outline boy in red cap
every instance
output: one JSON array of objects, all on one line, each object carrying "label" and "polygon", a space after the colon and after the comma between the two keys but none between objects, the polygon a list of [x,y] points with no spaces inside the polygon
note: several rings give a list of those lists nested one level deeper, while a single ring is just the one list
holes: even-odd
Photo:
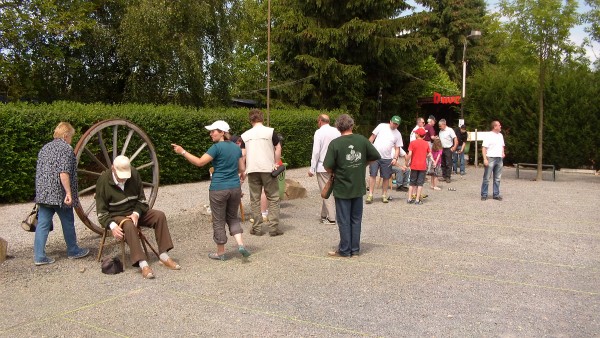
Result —
[{"label": "boy in red cap", "polygon": [[426,134],[426,130],[423,128],[419,128],[415,131],[416,135],[416,139],[409,144],[407,158],[410,163],[410,167],[411,171],[407,203],[419,205],[423,203],[421,197],[422,188],[425,180],[427,165],[427,157],[430,157],[433,161],[428,142],[424,141],[423,138]]}]

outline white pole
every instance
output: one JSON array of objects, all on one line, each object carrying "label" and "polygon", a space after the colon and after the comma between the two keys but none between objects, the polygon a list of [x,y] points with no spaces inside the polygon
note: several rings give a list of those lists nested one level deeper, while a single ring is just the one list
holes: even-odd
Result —
[{"label": "white pole", "polygon": [[475,129],[475,167],[478,168],[478,142],[477,129]]},{"label": "white pole", "polygon": [[267,126],[270,126],[270,68],[271,58],[270,54],[271,40],[271,2],[272,1],[268,0],[268,16],[267,39],[267,100],[266,104],[267,106]]}]

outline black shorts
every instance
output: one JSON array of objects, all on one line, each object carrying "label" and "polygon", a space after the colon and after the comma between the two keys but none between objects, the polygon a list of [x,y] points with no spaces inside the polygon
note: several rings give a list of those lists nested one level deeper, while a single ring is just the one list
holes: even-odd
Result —
[{"label": "black shorts", "polygon": [[412,186],[423,186],[424,184],[425,179],[426,175],[426,171],[424,170],[411,170],[410,175],[410,181],[409,185]]}]

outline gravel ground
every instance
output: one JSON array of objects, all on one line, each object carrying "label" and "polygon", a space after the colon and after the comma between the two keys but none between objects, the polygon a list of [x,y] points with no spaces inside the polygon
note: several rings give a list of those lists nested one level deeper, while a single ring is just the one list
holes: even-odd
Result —
[{"label": "gravel ground", "polygon": [[[22,231],[18,223],[31,208],[31,204],[0,205],[0,236],[9,241],[9,259],[0,265],[0,336],[89,337],[221,336],[450,336],[495,336],[510,337],[561,336],[591,337],[600,335],[600,258],[600,176],[557,173],[557,181],[532,182],[534,171],[522,171],[523,178],[516,180],[514,168],[505,168],[501,189],[505,201],[479,201],[482,168],[469,167],[467,175],[441,187],[442,191],[427,190],[429,197],[423,206],[407,205],[405,193],[393,191],[390,204],[382,204],[378,190],[373,204],[364,207],[361,257],[348,259],[326,257],[326,251],[334,249],[338,238],[337,227],[319,224],[320,203],[316,179],[306,177],[306,169],[288,170],[287,177],[298,181],[308,190],[309,198],[281,202],[281,228],[286,234],[278,237],[252,237],[246,220],[244,240],[252,255],[246,262],[237,252],[233,238],[226,247],[230,258],[224,262],[208,260],[207,253],[215,249],[209,217],[202,214],[202,205],[208,204],[208,182],[160,187],[155,207],[166,212],[175,246],[171,254],[184,268],[180,271],[169,271],[150,258],[157,279],[144,281],[137,270],[129,267],[122,275],[103,275],[95,258],[100,238],[77,220],[79,244],[92,249],[92,256],[79,260],[67,260],[59,221],[49,238],[47,252],[57,263],[36,268],[32,261],[33,234]],[[105,255],[118,255],[118,246],[109,245]],[[247,185],[244,210],[249,213]]]}]

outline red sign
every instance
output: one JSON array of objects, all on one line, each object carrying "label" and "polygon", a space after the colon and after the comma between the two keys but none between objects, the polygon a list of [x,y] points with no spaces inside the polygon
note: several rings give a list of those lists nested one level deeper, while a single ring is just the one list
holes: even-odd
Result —
[{"label": "red sign", "polygon": [[440,96],[442,95],[434,91],[433,99],[433,103],[436,104],[460,104],[461,98],[460,96]]}]

